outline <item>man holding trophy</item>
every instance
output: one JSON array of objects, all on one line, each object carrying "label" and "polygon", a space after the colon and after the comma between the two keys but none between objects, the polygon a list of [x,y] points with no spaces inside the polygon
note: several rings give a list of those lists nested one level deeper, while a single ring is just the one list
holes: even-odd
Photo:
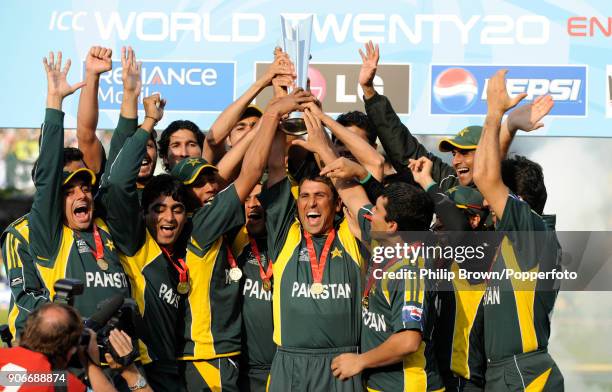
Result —
[{"label": "man holding trophy", "polygon": [[[337,219],[342,204],[331,180],[317,173],[307,176],[300,181],[296,200],[294,195],[295,183],[288,178],[284,169],[277,173],[270,171],[266,189],[260,196],[266,212],[266,228],[268,235],[268,254],[273,263],[274,288],[273,293],[273,307],[274,341],[278,347],[270,370],[269,391],[363,391],[360,374],[343,381],[332,374],[331,363],[341,353],[357,353],[359,344],[361,317],[360,292],[366,260],[356,239],[351,233],[347,219]],[[307,89],[310,38],[312,16],[297,20],[281,16],[283,36],[283,48],[293,62],[296,73],[296,88]],[[305,112],[294,112],[280,122],[280,129],[289,135],[300,135],[306,132],[307,124],[310,132],[313,118],[308,108],[312,103],[306,105]]]}]

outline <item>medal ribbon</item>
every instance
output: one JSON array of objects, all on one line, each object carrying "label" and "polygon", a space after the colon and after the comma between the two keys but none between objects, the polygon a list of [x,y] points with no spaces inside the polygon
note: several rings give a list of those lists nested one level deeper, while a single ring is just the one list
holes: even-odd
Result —
[{"label": "medal ribbon", "polygon": [[249,237],[252,252],[253,252],[257,260],[259,266],[260,276],[262,281],[269,280],[273,274],[272,263],[269,259],[267,269],[265,272],[261,261],[261,257],[256,241],[251,237]]},{"label": "medal ribbon", "polygon": [[179,282],[186,283],[188,282],[188,268],[183,258],[177,258],[176,262],[170,253],[166,248],[159,246],[165,255],[170,261],[179,274]]},{"label": "medal ribbon", "polygon": [[227,250],[227,254],[228,262],[230,266],[230,268],[237,268],[237,264],[230,247],[229,245],[226,245]]},{"label": "medal ribbon", "polygon": [[90,248],[91,249],[95,256],[96,260],[102,259],[104,255],[104,249],[100,233],[97,226],[94,222],[93,227],[93,233],[95,246],[95,250]]},{"label": "medal ribbon", "polygon": [[311,268],[313,277],[313,283],[321,283],[330,247],[335,237],[335,230],[331,229],[328,233],[328,235],[323,248],[319,262],[317,264],[316,254],[311,236],[307,231],[304,231],[304,236],[306,240],[307,247],[309,255]]},{"label": "medal ribbon", "polygon": [[[95,249],[93,249],[84,241],[88,248],[90,249],[96,260],[102,259],[104,255],[104,248],[101,237],[97,226],[94,222],[93,227],[93,235],[94,239]],[[75,230],[74,233],[78,238],[81,238],[78,231]]]}]

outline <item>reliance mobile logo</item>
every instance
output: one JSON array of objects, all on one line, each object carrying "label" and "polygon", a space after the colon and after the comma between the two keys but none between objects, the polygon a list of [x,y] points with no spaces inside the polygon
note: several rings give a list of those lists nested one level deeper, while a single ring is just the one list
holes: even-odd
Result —
[{"label": "reliance mobile logo", "polygon": [[509,69],[506,77],[507,89],[510,96],[515,96],[521,93],[527,93],[526,102],[531,101],[541,95],[549,94],[555,102],[551,115],[566,116],[586,116],[587,66],[551,66],[453,65],[431,65],[431,95],[430,102],[432,115],[486,115],[487,108],[486,101],[486,91],[489,78],[498,70],[502,68]]},{"label": "reliance mobile logo", "polygon": [[[234,101],[235,79],[235,62],[188,62],[166,61],[142,60],[142,89],[139,97],[141,105],[144,97],[158,93],[169,102],[165,110],[174,111],[219,112]],[[101,75],[98,94],[100,109],[105,110],[120,110],[123,92],[122,81],[122,69],[120,61],[113,61],[113,70]],[[142,105],[138,108],[142,110]]]}]

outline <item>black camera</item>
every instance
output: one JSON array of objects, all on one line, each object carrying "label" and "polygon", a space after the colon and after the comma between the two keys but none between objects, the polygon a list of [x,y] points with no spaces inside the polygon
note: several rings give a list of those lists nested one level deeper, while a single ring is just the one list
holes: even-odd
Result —
[{"label": "black camera", "polygon": [[[110,353],[115,361],[123,366],[129,365],[137,358],[139,354],[136,342],[141,335],[139,329],[143,324],[137,305],[133,299],[125,299],[123,295],[118,294],[99,303],[96,312],[84,321],[84,326],[96,332],[101,364],[106,361],[105,354]],[[54,302],[67,304],[73,306],[75,296],[83,294],[84,286],[81,281],[74,279],[59,279],[54,285],[55,293]],[[128,355],[121,357],[117,354],[109,340],[110,332],[115,328],[123,331],[129,335],[133,344],[133,351]],[[80,345],[86,346],[89,344],[90,336],[85,330],[81,337]]]}]

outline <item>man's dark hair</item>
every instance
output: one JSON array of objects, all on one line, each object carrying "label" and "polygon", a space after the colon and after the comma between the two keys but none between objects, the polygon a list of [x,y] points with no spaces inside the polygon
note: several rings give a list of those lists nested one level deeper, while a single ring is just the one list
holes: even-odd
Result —
[{"label": "man's dark hair", "polygon": [[403,182],[393,182],[384,188],[380,196],[385,198],[386,221],[389,222],[393,221],[397,223],[397,231],[419,231],[428,230],[434,213],[434,203],[430,196],[420,188]]},{"label": "man's dark hair", "polygon": [[300,180],[298,189],[300,189],[302,185],[305,181],[311,181],[323,183],[329,187],[332,193],[333,201],[337,201],[339,197],[338,193],[332,182],[328,177],[315,174],[308,174]]},{"label": "man's dark hair", "polygon": [[[337,117],[336,121],[340,124],[346,127],[351,126],[356,126],[364,130],[365,130],[368,140],[371,145],[375,145],[376,141],[376,133],[374,127],[366,114],[362,112],[358,111],[352,111],[341,114]],[[336,137],[332,134],[332,140],[335,144],[337,141]]]},{"label": "man's dark hair", "polygon": [[528,203],[532,210],[541,215],[543,212],[547,198],[547,194],[542,167],[537,163],[530,160],[523,156],[516,155],[512,158],[506,159],[502,161],[501,169],[503,182],[513,193],[521,197],[524,201]]},{"label": "man's dark hair", "polygon": [[[20,346],[36,352],[44,354],[48,358],[54,369],[63,361],[67,360],[67,355],[70,350],[78,345],[83,329],[83,324],[80,317],[74,308],[63,304],[53,303],[46,303],[31,313],[26,320],[25,327],[20,337]],[[65,317],[57,317],[56,311],[65,312]],[[50,312],[55,312],[51,315],[46,314]]]},{"label": "man's dark hair", "polygon": [[165,169],[169,172],[170,170],[166,163],[167,159],[170,140],[171,135],[179,130],[183,129],[191,131],[195,135],[197,143],[202,150],[205,136],[196,124],[188,120],[176,120],[169,124],[167,128],[162,133],[158,142],[158,153],[162,160]]},{"label": "man's dark hair", "polygon": [[167,174],[161,174],[151,178],[147,183],[143,189],[141,207],[145,214],[147,213],[152,203],[160,196],[170,196],[176,201],[184,204],[187,210],[191,210],[195,208],[195,202],[185,186],[177,179]]},{"label": "man's dark hair", "polygon": [[[63,166],[71,162],[75,162],[82,161],[84,157],[82,151],[77,148],[71,147],[63,147]],[[33,165],[31,172],[31,177],[33,182],[35,179],[35,174],[39,158],[37,158]]]}]

